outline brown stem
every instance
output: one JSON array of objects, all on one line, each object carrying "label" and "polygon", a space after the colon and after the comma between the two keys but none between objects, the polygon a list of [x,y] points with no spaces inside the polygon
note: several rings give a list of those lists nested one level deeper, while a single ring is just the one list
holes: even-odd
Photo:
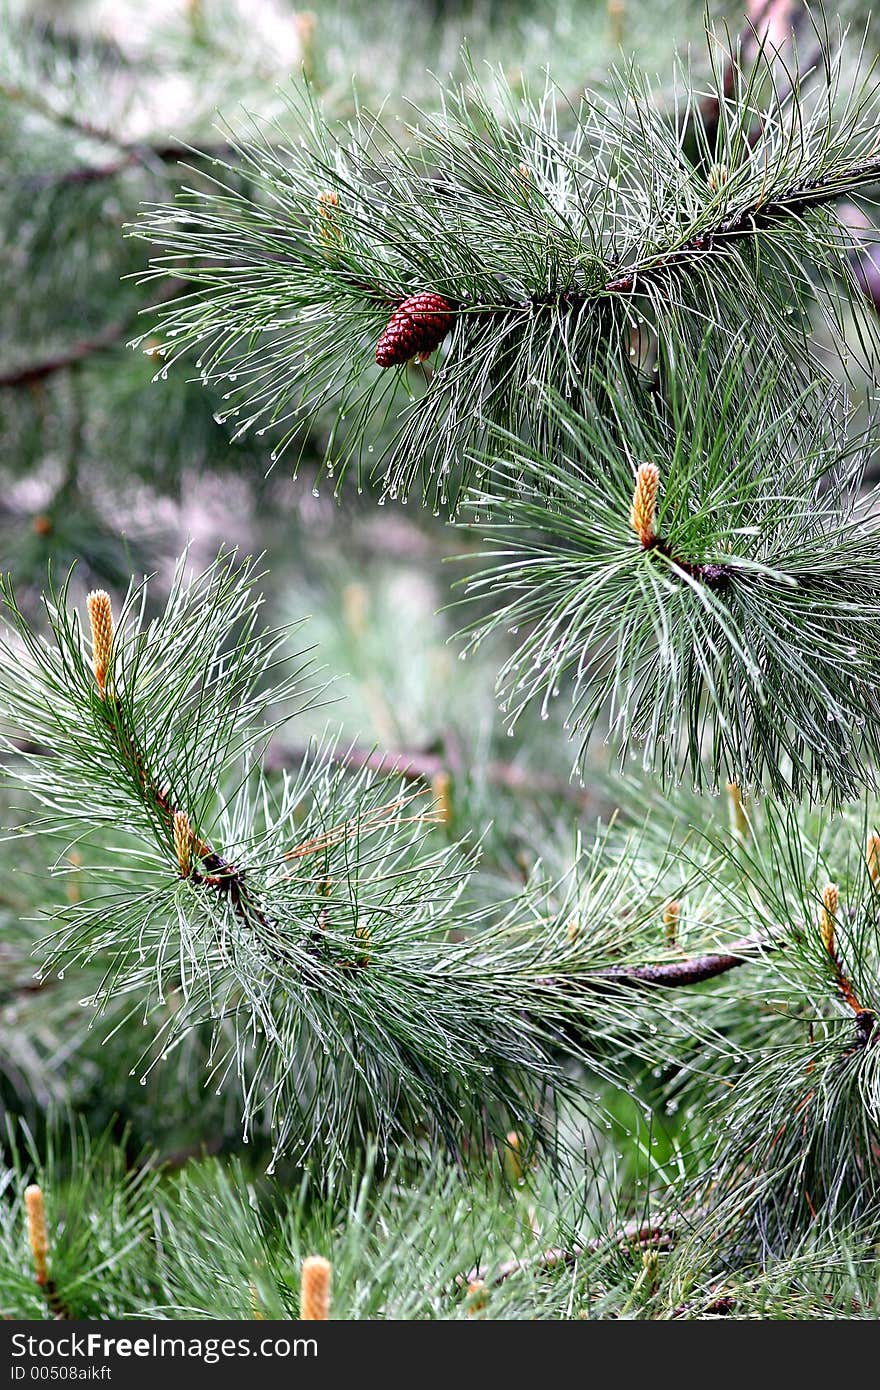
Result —
[{"label": "brown stem", "polygon": [[644,549],[655,550],[666,558],[679,570],[709,588],[721,588],[726,586],[734,573],[733,566],[715,563],[692,562],[675,555],[664,539],[654,536],[644,545]]},{"label": "brown stem", "polygon": [[47,1305],[55,1320],[73,1320],[75,1316],[73,1312],[65,1302],[58,1291],[54,1282],[50,1278],[41,1287]]},{"label": "brown stem", "polygon": [[[116,347],[132,331],[134,316],[108,325],[91,337],[76,342],[54,356],[0,373],[0,388],[29,387],[61,371],[75,367],[89,357]],[[145,308],[155,308],[180,293],[186,287],[182,281],[172,279]]]},{"label": "brown stem", "polygon": [[[860,1002],[833,940],[827,944],[827,950],[833,965],[838,991],[841,997],[854,1014],[858,1023],[864,1025],[867,1020],[873,1020],[874,1016],[870,1011],[865,1009]],[[868,1034],[874,1030],[872,1023]]]},{"label": "brown stem", "polygon": [[[337,763],[353,769],[368,768],[382,775],[398,776],[406,780],[432,782],[435,777],[449,770],[451,760],[443,755],[420,751],[386,751],[350,746],[336,751],[331,755]],[[499,760],[488,762],[482,772],[487,782],[512,791],[559,797],[581,806],[593,805],[592,794],[548,774],[536,772]],[[265,763],[271,770],[282,771],[290,762],[301,763],[309,756],[306,749],[288,749],[278,753],[270,749]]]},{"label": "brown stem", "polygon": [[152,165],[173,164],[189,159],[227,159],[238,153],[237,147],[227,141],[191,149],[177,141],[155,143],[128,140],[106,127],[97,125],[74,111],[56,109],[38,93],[15,84],[0,82],[0,92],[6,99],[27,106],[47,119],[92,141],[118,151],[118,158],[101,165],[81,165],[65,170],[25,177],[21,182],[29,187],[53,186],[58,184],[89,182],[113,177],[136,165],[148,168]]},{"label": "brown stem", "polygon": [[58,372],[75,366],[86,358],[117,345],[131,329],[130,319],[108,325],[92,337],[80,340],[54,356],[0,373],[0,388],[30,386]]},{"label": "brown stem", "polygon": [[126,152],[133,147],[108,129],[97,126],[76,112],[57,110],[40,94],[14,83],[0,82],[0,94],[8,100],[29,107],[35,112],[58,125],[74,131],[87,138]]},{"label": "brown stem", "polygon": [[643,985],[666,987],[682,987],[704,982],[719,976],[754,960],[759,947],[768,944],[759,937],[749,937],[742,940],[725,952],[709,953],[675,962],[628,967],[607,967],[595,973],[598,977],[609,982],[636,986]]},{"label": "brown stem", "polygon": [[[207,871],[204,875],[194,870],[189,874],[192,881],[206,886],[227,899],[231,909],[246,927],[258,926],[268,931],[273,926],[245,881],[246,871],[233,864],[206,842],[196,839],[193,844],[193,850]],[[134,734],[127,726],[124,710],[118,699],[112,697],[105,700],[107,725],[124,766],[134,778],[141,793],[152,802],[169,837],[173,839],[176,806],[170,789],[161,787],[149,771]]]},{"label": "brown stem", "polygon": [[[719,251],[790,217],[833,202],[848,194],[880,181],[880,158],[848,169],[791,186],[769,202],[759,201],[728,215],[676,246],[624,265],[596,289],[580,289],[574,285],[503,304],[462,303],[444,295],[453,311],[500,317],[516,312],[530,313],[538,306],[558,306],[575,313],[604,296],[636,293],[647,281],[658,278],[679,267],[686,269],[695,265],[703,254]],[[410,291],[391,296],[377,287],[356,286],[368,292],[400,304]]]},{"label": "brown stem", "polygon": [[880,1044],[880,1031],[877,1016],[872,1010],[859,1008],[855,1015],[855,1039],[853,1051],[860,1051],[870,1044]]},{"label": "brown stem", "polygon": [[[880,160],[874,160],[834,175],[827,175],[791,187],[769,202],[759,202],[725,217],[714,226],[697,233],[680,246],[624,267],[602,286],[605,294],[632,293],[647,279],[659,276],[680,265],[693,264],[703,254],[721,249],[789,217],[834,201],[847,193],[880,180]],[[573,305],[581,305],[590,297],[585,294],[570,294],[562,296]]]},{"label": "brown stem", "polygon": [[668,1249],[673,1242],[675,1231],[675,1219],[671,1216],[668,1221],[658,1218],[658,1222],[632,1221],[606,1236],[597,1237],[583,1244],[574,1244],[569,1247],[555,1246],[546,1248],[531,1258],[506,1261],[487,1274],[474,1269],[468,1276],[459,1276],[457,1282],[461,1288],[480,1280],[488,1286],[497,1286],[519,1272],[531,1273],[548,1271],[561,1265],[569,1267],[585,1256],[598,1253],[615,1245],[622,1249],[632,1246],[638,1248]]},{"label": "brown stem", "polygon": [[[761,952],[773,948],[773,939],[757,933],[734,942],[724,951],[710,952],[665,963],[638,965],[609,966],[590,971],[584,982],[588,989],[604,984],[637,987],[641,986],[671,988],[690,986],[710,980],[759,958]],[[573,982],[555,977],[544,977],[541,984],[571,991]]]},{"label": "brown stem", "polygon": [[699,1305],[692,1302],[678,1305],[671,1314],[672,1319],[688,1318],[691,1313],[695,1313],[701,1318],[712,1316],[731,1316],[736,1308],[736,1300],[730,1295],[718,1294],[707,1304]]},{"label": "brown stem", "polygon": [[[104,181],[118,176],[133,168],[148,168],[150,164],[171,165],[187,162],[225,160],[233,159],[238,152],[235,146],[227,143],[205,146],[195,150],[176,143],[155,144],[122,145],[120,158],[100,164],[83,164],[59,171],[52,171],[26,176],[20,181],[23,186],[36,190]],[[93,138],[104,139],[99,133]]]},{"label": "brown stem", "polygon": [[55,982],[51,977],[35,978],[18,983],[6,986],[0,994],[0,1008],[4,1007],[23,996],[38,994],[54,986]]}]

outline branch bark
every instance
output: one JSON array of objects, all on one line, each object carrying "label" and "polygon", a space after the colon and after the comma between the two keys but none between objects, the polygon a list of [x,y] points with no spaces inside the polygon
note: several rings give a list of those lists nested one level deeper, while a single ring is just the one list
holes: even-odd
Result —
[{"label": "branch bark", "polygon": [[711,952],[666,963],[630,966],[606,967],[591,973],[590,979],[621,985],[671,988],[689,986],[710,980],[760,958],[762,952],[774,946],[773,938],[757,933],[734,942],[725,951]]},{"label": "branch bark", "polygon": [[[793,186],[765,204],[757,203],[727,216],[716,225],[694,235],[680,246],[625,266],[602,287],[605,294],[632,293],[644,279],[662,274],[681,265],[695,262],[700,256],[717,250],[794,216],[827,204],[880,181],[880,159],[859,165],[835,175],[828,175]],[[573,303],[581,304],[593,296],[582,294],[569,296]]]},{"label": "branch bark", "polygon": [[[46,358],[0,372],[0,388],[16,388],[32,386],[59,372],[73,368],[90,357],[118,346],[133,330],[136,315],[142,310],[137,310],[132,317],[111,323],[90,337],[79,340],[63,350]],[[188,287],[181,281],[173,280],[164,285],[161,291],[144,308],[151,309],[163,304]]]},{"label": "branch bark", "polygon": [[529,1273],[546,1272],[560,1265],[569,1267],[585,1256],[598,1253],[615,1245],[622,1249],[631,1246],[641,1249],[650,1248],[658,1250],[670,1248],[674,1240],[676,1225],[675,1218],[672,1214],[669,1218],[659,1217],[654,1221],[632,1221],[605,1236],[597,1237],[583,1244],[574,1244],[570,1247],[556,1246],[547,1247],[530,1259],[515,1259],[502,1263],[486,1274],[474,1269],[466,1276],[459,1276],[458,1283],[461,1288],[479,1281],[491,1287],[499,1285],[515,1274],[522,1272]]},{"label": "branch bark", "polygon": [[[338,750],[333,756],[336,762],[356,770],[368,768],[382,775],[399,776],[407,780],[431,782],[439,774],[450,771],[450,759],[440,754],[420,751],[383,751],[352,746]],[[512,791],[559,797],[582,807],[592,805],[594,801],[592,794],[548,774],[539,773],[499,759],[486,763],[483,774],[489,783]],[[294,748],[275,751],[270,748],[266,760],[266,766],[275,771],[282,771],[290,762],[301,763],[307,756],[307,750]]]},{"label": "branch bark", "polygon": [[82,339],[55,355],[8,370],[0,375],[0,388],[13,388],[33,385],[56,373],[75,366],[87,358],[118,345],[131,329],[131,320],[125,320],[112,323],[90,338]]},{"label": "branch bark", "polygon": [[20,181],[22,186],[36,191],[44,189],[101,182],[117,177],[134,168],[148,169],[152,166],[170,166],[190,161],[197,162],[221,160],[227,161],[235,157],[238,152],[235,146],[227,143],[201,146],[197,150],[174,142],[166,144],[121,145],[122,152],[118,158],[102,163],[77,165],[70,168],[25,176]]},{"label": "branch bark", "polygon": [[[246,882],[246,870],[240,868],[209,844],[194,835],[192,847],[193,853],[201,862],[206,872],[202,874],[192,867],[188,875],[193,883],[203,885],[227,900],[231,910],[246,928],[257,926],[269,931],[274,925],[264,911],[257,895]],[[128,725],[125,709],[119,700],[112,696],[103,698],[106,714],[106,725],[123,764],[169,838],[173,838],[175,814],[179,807],[170,788],[161,786],[148,768],[134,732]]]},{"label": "branch bark", "polygon": [[[716,253],[771,227],[880,183],[880,162],[878,158],[839,172],[790,186],[773,199],[756,202],[726,215],[717,222],[694,234],[680,244],[652,253],[621,266],[598,287],[586,289],[573,284],[504,303],[463,302],[444,296],[454,312],[502,319],[513,313],[531,314],[538,307],[558,306],[570,312],[578,312],[606,297],[637,293],[646,281],[656,279],[676,269],[690,270],[704,255]],[[393,291],[382,285],[369,285],[351,281],[351,288],[396,307],[411,295],[411,290]]]}]

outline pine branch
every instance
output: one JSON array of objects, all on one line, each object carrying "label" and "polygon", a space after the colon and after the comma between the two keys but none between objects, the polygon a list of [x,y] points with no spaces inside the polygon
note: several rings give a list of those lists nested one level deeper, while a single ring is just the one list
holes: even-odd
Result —
[{"label": "pine branch", "polygon": [[3,1007],[19,996],[27,996],[41,993],[51,988],[54,982],[51,978],[35,978],[17,983],[6,987],[0,995],[0,1007]]},{"label": "pine branch", "polygon": [[[743,1248],[783,1250],[801,1231],[840,1229],[840,1223],[877,1210],[880,1181],[880,971],[875,840],[876,801],[850,807],[840,820],[824,812],[765,804],[751,809],[749,835],[735,843],[713,831],[708,837],[718,857],[705,865],[709,880],[722,889],[728,911],[774,923],[773,939],[786,947],[768,958],[768,986],[761,1005],[712,991],[701,997],[704,1020],[735,1041],[737,1055],[727,1054],[707,1119],[716,1136],[707,1170],[693,1181],[690,1199],[706,1205],[702,1229],[709,1239],[725,1239],[735,1230]],[[684,1106],[702,1090],[683,1077],[675,1095]]]},{"label": "pine branch", "polygon": [[208,887],[226,900],[242,924],[249,929],[256,926],[269,930],[270,922],[245,880],[245,871],[238,867],[201,837],[193,833],[187,812],[176,804],[170,788],[160,786],[148,766],[135,734],[128,722],[126,709],[118,699],[103,697],[106,705],[105,718],[114,745],[118,751],[124,770],[133,777],[139,792],[156,812],[163,841],[174,840],[178,824],[182,821],[186,827],[187,848],[200,860],[205,869],[205,873],[198,873],[189,861],[189,853],[177,852],[182,876],[187,877],[196,885]]},{"label": "pine branch", "polygon": [[[577,111],[560,110],[552,93],[519,102],[503,87],[493,102],[478,86],[446,94],[442,116],[419,113],[410,148],[400,147],[363,118],[351,134],[336,132],[307,93],[291,101],[309,134],[300,150],[277,151],[268,135],[240,143],[237,166],[248,172],[248,192],[218,178],[213,191],[182,193],[176,205],[147,214],[140,233],[162,248],[151,274],[181,276],[193,292],[160,316],[178,357],[193,348],[204,380],[224,384],[243,429],[284,425],[278,454],[298,440],[305,420],[330,403],[338,415],[326,461],[338,480],[349,463],[372,473],[376,420],[389,421],[387,456],[378,461],[390,496],[406,495],[418,480],[437,507],[454,507],[470,479],[485,476],[478,460],[494,427],[552,454],[558,440],[541,401],[553,389],[581,411],[603,407],[602,391],[620,378],[637,381],[638,354],[652,334],[660,341],[662,364],[689,358],[704,338],[707,315],[714,321],[713,366],[748,337],[797,391],[823,369],[809,357],[807,307],[816,301],[839,339],[840,301],[859,312],[844,227],[832,214],[835,201],[877,183],[876,84],[857,76],[845,92],[843,51],[828,49],[819,70],[781,92],[763,43],[749,69],[737,66],[732,91],[717,91],[721,115],[712,150],[720,175],[712,181],[696,168],[642,75],[628,70],[606,101],[591,95]],[[398,343],[399,315],[426,297],[434,304],[435,332],[424,339],[414,322]],[[431,368],[394,380],[406,352],[439,354]],[[694,78],[680,73],[680,105],[698,113]],[[748,141],[757,120],[762,138]]]},{"label": "pine branch", "polygon": [[[491,301],[444,299],[453,313],[475,319],[486,318],[500,324],[521,315],[526,322],[538,311],[558,310],[560,333],[566,317],[580,317],[585,310],[599,305],[604,297],[644,293],[653,280],[662,284],[671,271],[695,269],[700,258],[725,252],[741,239],[750,239],[776,228],[782,228],[788,219],[801,219],[806,212],[819,209],[870,189],[880,181],[880,158],[784,188],[769,200],[761,198],[713,221],[709,220],[701,229],[682,243],[616,267],[608,278],[595,287],[580,288],[577,281],[523,297],[493,296]],[[397,310],[410,297],[404,292],[391,290],[385,282],[348,281],[349,286],[373,301]]]},{"label": "pine branch", "polygon": [[0,373],[0,388],[30,387],[57,373],[77,366],[86,359],[119,346],[132,331],[133,324],[131,319],[125,319],[108,325],[90,338],[80,340],[55,355],[11,369]]},{"label": "pine branch", "polygon": [[[832,399],[808,391],[780,407],[775,369],[754,379],[740,358],[716,371],[711,345],[691,361],[689,397],[647,408],[637,391],[624,390],[582,411],[554,398],[545,404],[559,436],[554,456],[540,456],[504,435],[484,455],[487,478],[468,503],[486,539],[489,567],[465,581],[481,615],[467,632],[467,653],[497,631],[520,634],[498,677],[503,707],[512,726],[529,703],[540,700],[543,715],[563,691],[571,706],[565,725],[581,740],[577,761],[582,766],[590,738],[601,728],[622,753],[637,747],[644,765],[670,781],[687,774],[700,786],[734,782],[747,793],[768,787],[780,795],[850,796],[874,782],[880,747],[874,736],[880,657],[869,616],[880,549],[872,496],[858,496],[865,464]],[[668,457],[669,468],[644,462]],[[639,498],[650,479],[654,492]]]},{"label": "pine branch", "polygon": [[534,1255],[506,1261],[483,1273],[478,1266],[467,1277],[459,1276],[460,1285],[467,1286],[479,1280],[491,1287],[502,1284],[514,1275],[544,1273],[563,1267],[570,1268],[586,1257],[596,1255],[615,1247],[621,1250],[667,1250],[674,1244],[676,1223],[674,1217],[659,1216],[650,1221],[633,1220],[607,1235],[596,1237],[582,1244],[574,1243],[568,1246],[551,1246]]},{"label": "pine branch", "polygon": [[[660,279],[671,271],[693,267],[698,258],[708,254],[722,253],[741,238],[750,238],[784,225],[788,219],[800,219],[806,211],[818,209],[870,188],[880,180],[880,159],[875,159],[785,188],[769,200],[757,200],[751,205],[726,215],[714,223],[710,222],[681,245],[659,254],[631,262],[603,284],[600,294],[637,293],[651,277]],[[560,301],[572,311],[584,308],[592,296],[561,291]]]},{"label": "pine branch", "polygon": [[593,978],[616,985],[635,986],[645,985],[666,988],[686,987],[713,979],[741,966],[759,960],[777,943],[765,934],[754,934],[732,943],[724,952],[712,952],[664,963],[635,966],[608,967],[596,971]]},{"label": "pine branch", "polygon": [[71,1119],[66,1127],[50,1116],[40,1128],[39,1149],[26,1123],[16,1124],[10,1116],[0,1139],[0,1187],[5,1199],[0,1206],[0,1295],[5,1313],[31,1319],[49,1318],[90,1320],[130,1316],[149,1293],[148,1251],[159,1177],[140,1164],[133,1170],[126,1162],[123,1143],[114,1146],[107,1132],[91,1141],[82,1118]]},{"label": "pine branch", "polygon": [[[724,252],[739,240],[753,238],[813,211],[870,189],[880,181],[880,158],[835,170],[833,174],[783,187],[772,199],[758,198],[751,204],[704,223],[701,229],[682,243],[616,267],[604,281],[595,287],[580,288],[576,282],[523,297],[493,296],[491,301],[445,299],[453,313],[478,320],[482,317],[501,322],[518,315],[530,320],[537,310],[558,309],[560,316],[560,333],[565,316],[580,316],[588,307],[598,305],[605,296],[637,294],[645,291],[650,280],[662,281],[671,271],[694,269],[699,258]],[[409,297],[381,282],[349,281],[350,286],[373,300],[396,310]]]},{"label": "pine branch", "polygon": [[[114,628],[110,597],[105,591],[95,591],[86,598],[92,629],[92,657],[102,714],[114,748],[119,756],[122,768],[159,822],[160,841],[173,842],[182,876],[216,891],[227,899],[232,910],[245,926],[269,927],[268,921],[245,881],[244,873],[193,831],[188,813],[175,803],[172,789],[157,782],[131,722],[126,704],[114,693],[111,672],[113,661]],[[208,873],[196,873],[192,863],[193,854],[201,861]]]},{"label": "pine branch", "polygon": [[[338,1151],[361,1124],[386,1135],[430,1129],[458,1154],[479,1136],[515,1126],[549,1144],[554,1119],[546,1107],[546,1088],[570,1089],[555,1052],[568,1016],[583,1014],[584,999],[564,996],[545,976],[563,928],[548,885],[537,885],[500,904],[465,896],[476,858],[460,846],[422,847],[433,814],[365,770],[349,773],[318,747],[296,775],[272,786],[248,757],[268,736],[257,716],[269,707],[291,714],[290,699],[300,693],[299,670],[273,690],[261,682],[274,669],[280,636],[256,633],[249,565],[239,573],[224,562],[186,584],[181,565],[164,614],[143,628],[131,595],[114,629],[107,594],[90,594],[91,652],[84,652],[79,624],[62,595],[49,597],[50,643],[37,638],[4,587],[16,639],[7,638],[0,668],[0,705],[11,733],[31,740],[10,767],[41,809],[31,829],[72,839],[110,840],[104,859],[90,868],[91,897],[62,904],[44,948],[50,965],[101,962],[93,1004],[101,1008],[137,992],[156,1033],[142,1064],[149,1071],[195,1029],[213,1029],[212,1065],[235,1070],[244,1091],[245,1126],[264,1111],[277,1149]],[[543,899],[552,924],[549,934],[536,909]]]},{"label": "pine branch", "polygon": [[8,388],[31,387],[51,376],[77,367],[84,361],[120,346],[135,329],[138,314],[154,309],[180,292],[180,284],[165,286],[132,316],[109,324],[91,337],[75,342],[65,349],[44,359],[0,372],[0,389]]},{"label": "pine branch", "polygon": [[176,142],[162,143],[138,142],[133,144],[123,143],[121,156],[117,159],[102,163],[76,165],[66,169],[54,170],[21,176],[20,184],[29,189],[38,190],[103,182],[118,177],[134,168],[154,169],[159,166],[191,165],[197,168],[201,162],[228,164],[236,158],[236,148],[228,142],[209,143],[201,142],[197,148]]},{"label": "pine branch", "polygon": [[[431,784],[436,778],[449,770],[450,757],[418,750],[386,751],[352,745],[339,745],[334,751],[334,759],[344,766],[356,769],[367,768],[382,775]],[[491,785],[531,796],[550,796],[582,806],[591,806],[595,799],[593,793],[557,778],[514,763],[493,759],[480,766],[480,774]],[[286,748],[282,750],[270,749],[266,765],[273,770],[282,770],[292,762],[300,765],[309,755],[309,749]]]}]

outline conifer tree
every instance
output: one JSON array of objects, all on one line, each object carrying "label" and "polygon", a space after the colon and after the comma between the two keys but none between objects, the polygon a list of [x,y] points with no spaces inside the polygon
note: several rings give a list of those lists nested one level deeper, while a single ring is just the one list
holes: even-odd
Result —
[{"label": "conifer tree", "polygon": [[[657,84],[635,57],[593,82],[483,68],[471,48],[453,55],[456,73],[375,108],[345,91],[320,14],[295,23],[301,76],[265,105],[259,60],[240,89],[258,114],[228,118],[209,140],[199,110],[171,145],[97,128],[72,99],[107,55],[73,53],[47,101],[39,67],[60,36],[19,29],[5,100],[29,107],[53,153],[42,182],[77,215],[91,190],[133,177],[147,206],[112,237],[130,258],[124,313],[57,356],[9,367],[0,387],[67,379],[80,427],[69,454],[80,470],[125,373],[101,356],[149,358],[154,378],[127,469],[171,474],[200,447],[212,488],[230,465],[300,480],[294,538],[307,548],[310,516],[329,516],[324,611],[304,630],[263,615],[267,572],[230,546],[206,561],[195,544],[150,580],[120,580],[124,548],[92,544],[83,572],[54,564],[38,603],[29,571],[3,579],[0,707],[15,892],[1,904],[0,1075],[9,1113],[0,1174],[0,1309],[15,1317],[394,1318],[875,1318],[880,1228],[880,538],[875,477],[878,324],[872,295],[871,196],[880,182],[874,42],[818,8],[757,5],[741,29],[718,24]],[[372,587],[360,525],[386,541],[416,511],[419,546],[403,587]],[[429,610],[450,588],[417,591],[438,548],[457,561],[449,634],[466,666],[446,666],[431,643]],[[204,76],[235,28],[197,4],[174,73]],[[340,733],[324,658],[347,678],[377,743]],[[27,470],[29,421],[16,404],[3,424]],[[625,44],[624,6],[601,7],[608,42]],[[63,166],[63,137],[89,146],[87,163]],[[54,504],[66,526],[73,476],[68,469]],[[165,450],[165,430],[205,427]],[[407,727],[440,732],[412,749]]]}]

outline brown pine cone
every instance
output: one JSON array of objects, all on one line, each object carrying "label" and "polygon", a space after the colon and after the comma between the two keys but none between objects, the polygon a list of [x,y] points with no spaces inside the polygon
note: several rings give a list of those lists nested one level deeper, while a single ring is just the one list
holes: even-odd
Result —
[{"label": "brown pine cone", "polygon": [[425,358],[435,350],[452,328],[452,309],[441,295],[431,292],[421,292],[404,300],[394,312],[379,340],[376,351],[376,361],[379,366],[385,368],[407,362],[416,355]]}]

